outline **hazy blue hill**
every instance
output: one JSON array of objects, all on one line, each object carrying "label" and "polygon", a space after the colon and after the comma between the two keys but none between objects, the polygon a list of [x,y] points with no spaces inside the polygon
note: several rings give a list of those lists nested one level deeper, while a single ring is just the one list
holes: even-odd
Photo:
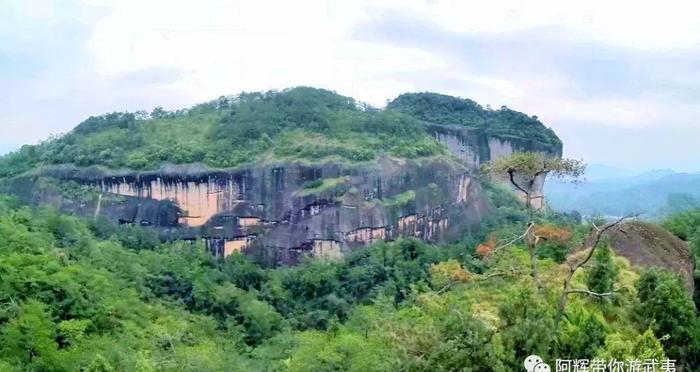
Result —
[{"label": "hazy blue hill", "polygon": [[625,168],[612,166],[601,164],[592,163],[587,165],[586,172],[586,179],[590,181],[595,181],[609,179],[622,179],[634,176],[640,173],[634,170]]},{"label": "hazy blue hill", "polygon": [[622,215],[628,213],[640,213],[650,217],[659,217],[667,214],[697,207],[700,196],[700,173],[677,173],[671,170],[664,169],[647,171],[627,178],[611,178],[589,181],[582,184],[576,184],[549,182],[547,186],[547,192],[550,204],[554,209],[565,211],[576,210],[586,215]]}]

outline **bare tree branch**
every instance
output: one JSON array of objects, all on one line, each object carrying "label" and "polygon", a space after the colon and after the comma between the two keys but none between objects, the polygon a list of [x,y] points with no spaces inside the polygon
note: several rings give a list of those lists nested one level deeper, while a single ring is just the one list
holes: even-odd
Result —
[{"label": "bare tree branch", "polygon": [[487,280],[491,278],[498,277],[509,276],[507,275],[514,276],[519,275],[523,273],[524,272],[520,270],[516,270],[512,265],[509,270],[500,271],[492,272],[486,275],[479,276],[479,280]]},{"label": "bare tree branch", "polygon": [[622,223],[627,219],[637,216],[636,214],[625,216],[600,228],[594,223],[590,233],[582,243],[581,250],[589,249],[584,259],[576,263],[569,264],[569,272],[564,280],[562,293],[560,297],[555,320],[555,327],[557,329],[566,309],[569,294],[577,293],[581,293],[599,297],[609,295],[606,293],[598,293],[590,291],[586,289],[578,289],[570,288],[571,282],[577,270],[588,263],[593,256],[605,232],[610,229]]},{"label": "bare tree branch", "polygon": [[518,189],[527,195],[529,195],[529,192],[522,187],[515,181],[514,176],[515,170],[511,169],[508,170],[509,178],[510,182]]},{"label": "bare tree branch", "polygon": [[547,167],[544,167],[544,168],[540,170],[535,173],[533,178],[535,178],[543,174],[547,174],[551,171],[545,168]]},{"label": "bare tree branch", "polygon": [[[512,265],[508,270],[496,271],[490,273],[485,275],[480,275],[476,277],[476,280],[482,281],[497,277],[513,276],[522,275],[524,271],[515,269]],[[456,284],[461,282],[457,280],[450,280],[447,284],[435,292],[436,295],[439,295],[445,292],[451,288]]]},{"label": "bare tree branch", "polygon": [[493,252],[494,253],[513,244],[518,241],[523,239],[529,234],[530,230],[534,227],[534,223],[528,223],[528,227],[527,228],[523,234],[516,237],[510,241],[506,243],[495,248]]},{"label": "bare tree branch", "polygon": [[586,256],[583,261],[580,262],[571,268],[571,270],[575,271],[579,268],[587,263],[592,257],[594,253],[595,249],[598,245],[603,236],[606,231],[622,223],[627,219],[632,218],[637,216],[637,214],[632,214],[620,218],[613,222],[608,224],[601,228],[599,228],[594,224],[595,231],[586,238],[583,243],[583,249],[586,249],[586,247],[591,248]]},{"label": "bare tree branch", "polygon": [[438,295],[439,295],[451,288],[453,285],[457,283],[458,282],[453,280],[449,282],[439,290],[435,293]]},{"label": "bare tree branch", "polygon": [[574,288],[567,290],[566,294],[586,294],[592,296],[601,298],[604,297],[609,297],[615,294],[616,291],[614,290],[610,292],[606,292],[602,293],[594,292],[587,289],[581,288]]}]

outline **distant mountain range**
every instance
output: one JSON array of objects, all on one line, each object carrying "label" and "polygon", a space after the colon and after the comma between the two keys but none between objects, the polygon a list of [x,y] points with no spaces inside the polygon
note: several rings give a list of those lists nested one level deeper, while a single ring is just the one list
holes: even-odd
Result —
[{"label": "distant mountain range", "polygon": [[585,215],[596,215],[619,216],[631,213],[638,213],[647,218],[657,218],[680,211],[700,207],[700,173],[681,173],[668,169],[660,169],[638,172],[601,165],[590,165],[585,182],[576,184],[554,180],[547,181],[546,190],[550,206],[556,210],[563,211],[575,210]]}]

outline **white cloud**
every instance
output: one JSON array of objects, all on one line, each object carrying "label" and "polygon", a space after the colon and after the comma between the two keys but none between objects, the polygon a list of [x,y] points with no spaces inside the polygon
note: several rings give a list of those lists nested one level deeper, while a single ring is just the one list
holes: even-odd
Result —
[{"label": "white cloud", "polygon": [[546,26],[564,26],[600,41],[647,49],[662,49],[692,46],[700,42],[700,28],[696,27],[700,20],[700,3],[688,0],[682,1],[672,0],[663,2],[623,0],[610,1],[602,0],[576,1],[547,0],[527,1],[510,0],[472,1],[436,0],[422,1],[409,1],[393,2],[393,10],[401,9],[437,23],[450,30],[458,32],[503,32],[516,31]]}]

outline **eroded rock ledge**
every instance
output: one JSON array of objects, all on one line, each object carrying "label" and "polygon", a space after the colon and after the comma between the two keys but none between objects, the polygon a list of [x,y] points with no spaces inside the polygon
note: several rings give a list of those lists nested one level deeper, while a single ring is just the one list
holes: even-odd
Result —
[{"label": "eroded rock ledge", "polygon": [[[214,254],[225,256],[235,251],[245,251],[270,264],[293,264],[303,255],[308,254],[337,259],[347,250],[381,240],[387,240],[402,236],[416,237],[429,241],[439,241],[457,237],[473,227],[488,212],[488,203],[469,169],[464,165],[446,158],[424,159],[417,161],[396,160],[385,157],[373,164],[350,166],[341,164],[307,165],[295,163],[265,165],[230,171],[183,170],[140,173],[116,172],[66,167],[45,169],[33,179],[24,179],[25,185],[32,185],[31,197],[35,203],[49,203],[85,216],[102,216],[128,224],[151,226],[170,238],[191,240],[204,239]],[[48,177],[91,186],[99,195],[80,204],[40,187],[36,177]],[[23,188],[19,180],[16,188]]]}]

